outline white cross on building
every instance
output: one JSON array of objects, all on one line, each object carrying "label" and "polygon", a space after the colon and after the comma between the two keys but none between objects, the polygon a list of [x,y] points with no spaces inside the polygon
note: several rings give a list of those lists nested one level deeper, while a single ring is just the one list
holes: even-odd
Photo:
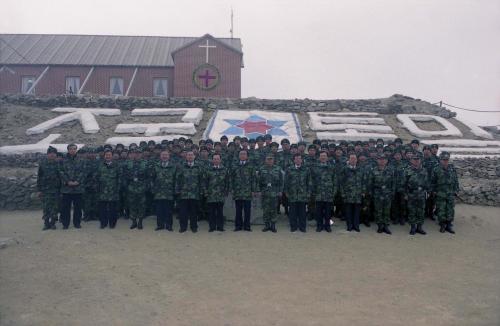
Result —
[{"label": "white cross on building", "polygon": [[207,38],[205,45],[199,45],[200,48],[205,48],[206,50],[206,63],[208,63],[209,57],[209,48],[216,48],[216,46],[214,45],[209,45],[209,41]]}]

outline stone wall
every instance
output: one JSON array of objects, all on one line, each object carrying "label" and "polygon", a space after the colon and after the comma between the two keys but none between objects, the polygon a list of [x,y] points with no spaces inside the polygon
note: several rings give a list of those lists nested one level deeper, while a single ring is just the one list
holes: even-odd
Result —
[{"label": "stone wall", "polygon": [[247,98],[237,99],[195,98],[159,98],[129,97],[95,96],[73,96],[63,95],[59,96],[37,97],[32,95],[12,94],[0,94],[0,101],[11,104],[44,108],[49,107],[68,107],[116,108],[125,109],[142,108],[195,107],[209,110],[220,109],[269,110],[292,112],[317,111],[339,111],[346,110],[356,112],[378,112],[384,114],[396,114],[403,113],[407,114],[422,113],[437,115],[446,118],[455,117],[455,113],[425,101],[397,94],[388,98],[355,100],[345,100],[341,99],[329,100],[296,99],[292,100]]}]

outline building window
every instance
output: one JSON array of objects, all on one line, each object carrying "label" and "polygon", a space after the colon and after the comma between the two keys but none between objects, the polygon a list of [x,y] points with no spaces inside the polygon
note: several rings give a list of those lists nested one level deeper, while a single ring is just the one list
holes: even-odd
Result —
[{"label": "building window", "polygon": [[69,94],[76,94],[79,92],[80,84],[80,77],[66,77],[66,93]]},{"label": "building window", "polygon": [[123,78],[117,77],[113,77],[111,78],[110,79],[110,94],[113,95],[123,95]]},{"label": "building window", "polygon": [[35,88],[32,89],[30,93],[28,93],[31,88],[33,85],[36,79],[34,76],[23,76],[22,79],[22,83],[21,88],[22,86],[21,92],[24,94],[34,94],[35,92]]},{"label": "building window", "polygon": [[153,79],[153,94],[154,96],[163,97],[167,97],[167,93],[168,79],[164,78],[155,78],[157,79]]}]

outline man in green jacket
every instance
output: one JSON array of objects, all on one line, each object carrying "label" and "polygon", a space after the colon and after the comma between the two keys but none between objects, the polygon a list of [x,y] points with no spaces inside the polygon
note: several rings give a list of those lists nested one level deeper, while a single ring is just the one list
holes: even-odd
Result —
[{"label": "man in green jacket", "polygon": [[385,154],[379,154],[377,160],[377,167],[372,169],[369,175],[368,185],[370,188],[371,198],[373,199],[375,220],[378,226],[378,233],[392,234],[389,229],[390,219],[391,205],[395,192],[395,185],[394,170],[387,166],[388,160]]},{"label": "man in green jacket", "polygon": [[67,145],[68,154],[62,162],[60,171],[61,187],[62,198],[61,217],[63,229],[68,229],[71,217],[71,207],[73,204],[73,226],[79,230],[81,221],[84,189],[85,173],[84,161],[80,160],[77,156],[77,145],[73,144]]},{"label": "man in green jacket", "polygon": [[[231,170],[230,183],[230,187],[236,208],[235,225],[234,231],[239,231],[243,230],[251,232],[250,219],[251,221],[251,203],[253,195],[255,194],[257,189],[256,174],[255,168],[248,160],[248,154],[247,150],[241,150],[238,155],[239,160],[234,163]],[[244,220],[243,217],[243,212],[244,214]]]},{"label": "man in green jacket", "polygon": [[167,149],[163,149],[160,154],[160,159],[153,163],[150,168],[151,191],[152,191],[156,205],[157,224],[156,231],[164,229],[169,231],[173,231],[173,213],[175,190],[175,185],[177,173],[177,167],[170,160],[170,153]]},{"label": "man in green jacket", "polygon": [[311,190],[311,180],[309,168],[304,166],[302,156],[300,153],[296,153],[293,158],[294,164],[288,168],[285,174],[284,191],[289,201],[290,208],[289,215],[290,230],[293,234],[298,229],[302,232],[306,232],[306,203],[310,200],[312,191]]},{"label": "man in green jacket", "polygon": [[225,198],[227,197],[229,190],[229,172],[227,168],[222,165],[222,158],[220,154],[216,153],[212,157],[212,161],[210,166],[206,168],[203,182],[204,192],[208,206],[209,214],[208,213],[209,227],[209,232],[219,231],[224,233],[224,222],[223,209]]},{"label": "man in green jacket", "polygon": [[270,152],[266,156],[264,165],[259,169],[257,178],[258,186],[261,196],[263,215],[265,226],[262,231],[264,232],[271,231],[276,234],[277,213],[276,209],[278,202],[278,198],[282,195],[283,189],[283,173],[279,166],[274,164],[274,154]]},{"label": "man in green jacket", "polygon": [[44,225],[43,230],[56,229],[55,222],[56,224],[57,215],[59,211],[60,191],[61,183],[59,173],[60,165],[57,161],[57,152],[56,148],[49,146],[46,159],[41,162],[38,168],[37,181],[38,195],[42,202]]},{"label": "man in green jacket", "polygon": [[312,187],[315,200],[316,214],[316,232],[320,232],[324,230],[331,233],[330,218],[330,213],[332,210],[332,206],[337,187],[336,182],[335,165],[328,163],[328,155],[326,151],[320,151],[319,157],[319,161],[312,169]]},{"label": "man in green jacket", "polygon": [[120,167],[113,159],[112,149],[107,148],[104,153],[104,161],[98,165],[96,173],[96,179],[98,187],[99,212],[100,222],[100,228],[104,229],[108,224],[111,229],[115,228],[117,220],[117,205],[119,198],[119,187]]},{"label": "man in green jacket", "polygon": [[138,228],[140,231],[143,227],[142,222],[146,211],[145,202],[146,202],[145,193],[147,185],[148,169],[147,161],[141,159],[141,154],[140,149],[136,148],[129,152],[130,159],[123,168],[122,182],[124,182],[127,195],[127,203],[129,210],[129,217],[131,218],[132,222],[130,229]]}]

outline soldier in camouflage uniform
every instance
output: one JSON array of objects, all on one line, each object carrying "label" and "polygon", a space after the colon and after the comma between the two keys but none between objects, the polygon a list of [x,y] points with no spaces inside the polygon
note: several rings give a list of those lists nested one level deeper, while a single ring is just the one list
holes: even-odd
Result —
[{"label": "soldier in camouflage uniform", "polygon": [[85,175],[84,166],[84,162],[77,157],[77,146],[74,144],[67,145],[68,153],[66,157],[62,162],[60,171],[61,187],[62,198],[61,217],[63,229],[68,229],[71,217],[71,207],[73,203],[73,224],[75,228],[81,228],[80,223],[81,222],[83,198],[82,197],[84,190]]},{"label": "soldier in camouflage uniform", "polygon": [[196,233],[198,229],[197,218],[199,201],[203,194],[203,187],[204,171],[203,167],[196,163],[193,151],[189,150],[186,153],[186,162],[181,166],[179,168],[176,180],[176,193],[179,194],[179,216],[180,228],[179,232],[183,233],[187,231],[188,221],[192,232]]},{"label": "soldier in camouflage uniform", "polygon": [[388,159],[385,154],[379,154],[377,161],[377,167],[371,170],[368,182],[368,186],[370,187],[371,199],[373,197],[375,221],[378,226],[378,233],[392,234],[389,228],[390,221],[391,203],[393,199],[395,191],[395,184],[394,171],[387,166]]},{"label": "soldier in camouflage uniform", "polygon": [[363,172],[357,165],[357,157],[355,153],[351,153],[346,164],[342,169],[340,173],[339,181],[342,199],[344,204],[344,209],[346,221],[347,231],[353,231],[360,232],[359,225],[359,219],[362,201],[366,193],[366,185],[363,181]]},{"label": "soldier in camouflage uniform", "polygon": [[296,153],[293,158],[294,164],[287,169],[285,173],[284,190],[289,201],[290,208],[289,217],[290,229],[292,233],[297,231],[297,227],[302,232],[306,232],[306,203],[311,199],[312,189],[310,170],[302,164],[302,156],[300,153]]},{"label": "soldier in camouflage uniform", "polygon": [[170,160],[170,154],[168,150],[163,149],[160,154],[160,159],[151,164],[150,171],[151,190],[153,194],[156,206],[157,224],[156,231],[164,229],[169,231],[173,231],[173,213],[174,205],[175,185],[177,172],[177,168]]},{"label": "soldier in camouflage uniform", "polygon": [[459,190],[459,184],[457,174],[453,165],[449,163],[450,154],[447,152],[442,152],[439,156],[440,164],[434,168],[431,179],[431,187],[436,199],[436,213],[440,227],[440,233],[448,232],[453,234],[455,233],[452,223],[454,219],[454,215],[455,197]]},{"label": "soldier in camouflage uniform", "polygon": [[[431,147],[427,145],[423,145],[423,159],[422,166],[426,169],[429,178],[431,178],[434,168],[439,165],[439,160],[436,156],[432,155]],[[435,196],[430,192],[426,200],[425,216],[431,220],[435,220],[434,214],[435,204]],[[430,184],[430,179],[429,181]]]},{"label": "soldier in camouflage uniform", "polygon": [[229,172],[227,168],[222,165],[222,155],[215,153],[212,158],[212,162],[210,166],[206,168],[203,183],[204,191],[203,191],[207,199],[209,211],[209,232],[219,231],[224,233],[224,221],[223,210],[225,198],[227,197],[229,190]]},{"label": "soldier in camouflage uniform", "polygon": [[408,209],[408,220],[411,226],[410,235],[414,235],[415,233],[426,234],[422,227],[424,222],[425,210],[425,202],[428,189],[429,188],[427,171],[421,166],[421,153],[418,152],[413,154],[410,160],[411,164],[409,168],[405,170],[405,175],[404,175]]},{"label": "soldier in camouflage uniform", "polygon": [[100,228],[103,229],[108,225],[112,229],[116,226],[117,216],[117,205],[119,198],[119,186],[120,168],[118,164],[113,161],[113,154],[111,149],[106,149],[104,153],[104,161],[98,165],[95,178],[97,183],[99,206]]},{"label": "soldier in camouflage uniform", "polygon": [[132,221],[130,229],[138,228],[140,231],[143,227],[142,222],[146,211],[145,202],[145,193],[148,180],[148,168],[147,161],[141,159],[141,154],[140,149],[134,148],[129,153],[130,159],[123,168],[122,182],[124,182],[127,195],[127,204],[129,211],[129,216]]},{"label": "soldier in camouflage uniform", "polygon": [[251,228],[250,224],[251,218],[251,205],[252,197],[257,191],[257,179],[255,167],[248,161],[248,152],[242,149],[239,153],[239,161],[235,162],[231,168],[230,181],[230,189],[232,193],[232,196],[235,202],[236,213],[235,220],[235,227],[234,231],[241,231],[242,229],[251,233]]},{"label": "soldier in camouflage uniform", "polygon": [[57,219],[57,215],[59,211],[60,191],[61,183],[59,174],[60,164],[56,159],[57,155],[57,150],[53,147],[49,146],[47,153],[47,158],[41,162],[38,168],[37,181],[37,186],[42,203],[44,225],[43,230],[56,229],[55,223]]},{"label": "soldier in camouflage uniform", "polygon": [[330,217],[334,196],[336,192],[337,184],[335,169],[335,165],[328,163],[328,155],[326,151],[321,151],[319,157],[319,162],[312,169],[312,183],[313,195],[316,201],[315,203],[316,209],[316,221],[317,223],[316,232],[320,232],[324,230],[331,233]]},{"label": "soldier in camouflage uniform", "polygon": [[[288,139],[282,139],[281,141],[282,151],[277,153],[277,158],[275,164],[279,166],[284,173],[287,169],[292,163],[292,156],[290,143]],[[285,193],[283,192],[279,199],[277,206],[277,211],[280,215],[280,206],[283,205],[285,212],[287,216],[289,212],[288,204],[288,200]]]},{"label": "soldier in camouflage uniform", "polygon": [[271,231],[275,234],[277,232],[276,228],[277,216],[276,207],[278,202],[278,198],[282,195],[283,189],[283,173],[279,166],[274,164],[275,159],[273,153],[268,153],[266,157],[264,166],[259,169],[257,178],[258,188],[261,194],[263,217],[265,227],[261,230],[264,232]]},{"label": "soldier in camouflage uniform", "polygon": [[86,160],[84,161],[85,177],[85,182],[83,199],[84,203],[84,221],[88,221],[92,220],[97,219],[98,215],[98,193],[96,177],[98,162],[95,157],[96,156],[92,148],[86,148]]}]

